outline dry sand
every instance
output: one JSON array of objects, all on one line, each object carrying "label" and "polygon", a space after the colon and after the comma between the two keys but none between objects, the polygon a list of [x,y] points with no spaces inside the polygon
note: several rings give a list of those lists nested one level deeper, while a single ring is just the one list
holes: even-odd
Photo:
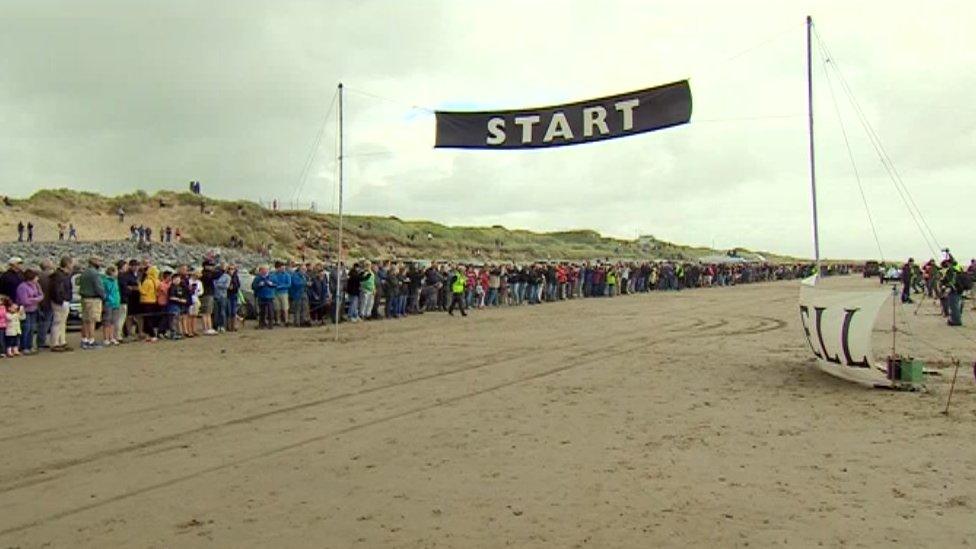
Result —
[{"label": "dry sand", "polygon": [[[976,544],[976,401],[971,363],[976,357],[976,317],[958,334],[944,327],[928,304],[911,320],[916,338],[928,338],[918,355],[943,360],[942,348],[965,359],[950,417],[941,415],[948,379],[930,379],[928,393],[869,391],[822,374],[811,366],[798,323],[796,282],[487,310],[463,319],[440,314],[344,327],[347,341],[337,346],[324,329],[242,333],[175,344],[133,344],[114,349],[0,362],[0,547],[469,547],[864,546],[956,547]],[[829,283],[874,288],[878,285],[852,278]],[[879,353],[891,334],[878,329]]]},{"label": "dry sand", "polygon": [[[136,214],[127,215],[124,223],[120,223],[115,213],[101,212],[76,212],[75,216],[63,222],[65,229],[65,238],[68,237],[68,226],[69,222],[75,225],[78,239],[82,241],[101,240],[120,240],[129,238],[129,226],[144,224],[152,229],[154,240],[158,240],[160,227],[178,225],[182,216],[200,211],[190,206],[180,206],[166,210],[152,209]],[[18,205],[11,208],[0,207],[0,235],[4,241],[16,240],[18,223],[33,222],[35,226],[34,237],[35,241],[58,241],[58,220],[33,214]],[[26,241],[27,233],[25,228],[24,238]]]}]

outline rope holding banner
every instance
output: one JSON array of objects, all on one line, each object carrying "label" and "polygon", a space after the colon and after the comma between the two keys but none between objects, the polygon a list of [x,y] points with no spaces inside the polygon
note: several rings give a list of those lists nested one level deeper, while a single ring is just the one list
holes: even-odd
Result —
[{"label": "rope holding banner", "polygon": [[948,415],[949,407],[953,393],[956,380],[960,364],[959,360],[953,357],[952,361],[955,365],[954,374],[951,382],[946,404],[943,415]]}]

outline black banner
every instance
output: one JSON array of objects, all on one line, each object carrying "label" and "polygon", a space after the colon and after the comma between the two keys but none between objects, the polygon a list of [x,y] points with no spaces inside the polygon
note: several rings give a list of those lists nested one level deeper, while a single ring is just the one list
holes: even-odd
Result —
[{"label": "black banner", "polygon": [[657,130],[690,122],[692,103],[689,82],[685,80],[643,90],[568,104],[529,109],[487,112],[436,112],[437,130],[435,148],[515,149],[563,146],[610,139]]}]

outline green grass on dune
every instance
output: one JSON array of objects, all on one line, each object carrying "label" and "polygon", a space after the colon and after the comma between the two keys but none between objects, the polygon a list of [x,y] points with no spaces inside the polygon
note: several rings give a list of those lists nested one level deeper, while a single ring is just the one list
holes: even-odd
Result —
[{"label": "green grass on dune", "polygon": [[[706,248],[685,246],[653,239],[643,242],[605,237],[595,231],[586,229],[539,233],[497,225],[489,227],[451,227],[428,221],[406,221],[395,217],[348,215],[343,218],[344,246],[351,257],[438,259],[500,259],[521,261],[539,259],[695,259],[702,256],[723,252]],[[334,251],[338,222],[336,215],[298,211],[270,211],[253,202],[217,200],[184,192],[161,191],[151,196],[143,191],[111,197],[89,192],[64,189],[40,190],[29,198],[14,203],[34,216],[60,222],[89,215],[114,215],[121,205],[136,224],[141,215],[158,214],[182,229],[185,242],[224,246],[233,235],[242,238],[248,248],[256,250],[270,244],[277,257],[295,257],[303,245],[309,250]],[[759,252],[772,261],[787,261],[792,258]],[[200,200],[205,201],[209,214],[199,214]]]}]

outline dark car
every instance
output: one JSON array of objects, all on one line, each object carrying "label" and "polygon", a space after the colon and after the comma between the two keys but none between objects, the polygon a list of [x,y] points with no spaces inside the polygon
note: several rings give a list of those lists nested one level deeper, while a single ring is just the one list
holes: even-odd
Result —
[{"label": "dark car", "polygon": [[875,261],[867,261],[864,266],[863,275],[864,278],[877,277],[880,275],[880,266],[879,262]]}]

